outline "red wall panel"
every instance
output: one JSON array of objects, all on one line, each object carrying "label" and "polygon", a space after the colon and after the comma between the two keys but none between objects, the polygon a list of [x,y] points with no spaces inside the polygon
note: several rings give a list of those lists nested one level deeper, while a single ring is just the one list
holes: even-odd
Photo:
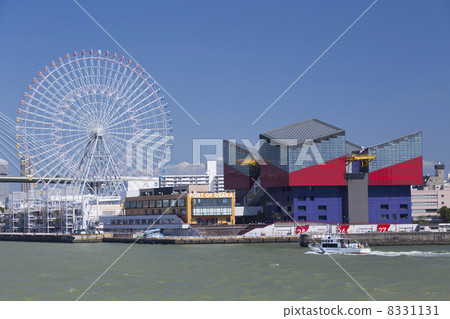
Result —
[{"label": "red wall panel", "polygon": [[253,181],[251,177],[240,172],[229,165],[225,164],[224,165],[224,186],[225,190],[240,189],[250,189],[253,185]]},{"label": "red wall panel", "polygon": [[423,182],[423,164],[422,157],[419,157],[394,165],[369,173],[369,185],[421,185]]},{"label": "red wall panel", "polygon": [[289,173],[271,164],[266,162],[267,165],[260,165],[260,169],[261,187],[281,187],[289,185]]},{"label": "red wall panel", "polygon": [[289,186],[319,186],[342,185],[346,185],[345,170],[346,172],[346,157],[345,156],[329,161],[322,164],[316,165],[293,172],[289,173]]}]

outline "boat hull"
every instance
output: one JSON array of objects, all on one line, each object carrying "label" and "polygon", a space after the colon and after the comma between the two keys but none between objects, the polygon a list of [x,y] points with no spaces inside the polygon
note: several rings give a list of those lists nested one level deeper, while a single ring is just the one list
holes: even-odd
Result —
[{"label": "boat hull", "polygon": [[315,246],[311,246],[309,247],[312,252],[313,252],[321,254],[367,254],[371,252],[371,250],[369,247],[355,248],[350,248],[352,247],[346,248],[340,248],[342,247],[334,248],[327,248]]}]

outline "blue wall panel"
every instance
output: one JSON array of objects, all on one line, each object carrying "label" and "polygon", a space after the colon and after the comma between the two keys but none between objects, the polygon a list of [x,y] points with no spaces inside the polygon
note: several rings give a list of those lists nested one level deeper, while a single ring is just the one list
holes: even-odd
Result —
[{"label": "blue wall panel", "polygon": [[[403,185],[399,186],[369,186],[369,190],[368,194],[369,198],[369,223],[376,223],[380,224],[385,223],[411,223],[411,193],[409,185]],[[383,215],[388,215],[387,219],[383,218]],[[401,218],[405,216],[407,214],[407,218]],[[401,208],[402,206],[407,208]]]}]

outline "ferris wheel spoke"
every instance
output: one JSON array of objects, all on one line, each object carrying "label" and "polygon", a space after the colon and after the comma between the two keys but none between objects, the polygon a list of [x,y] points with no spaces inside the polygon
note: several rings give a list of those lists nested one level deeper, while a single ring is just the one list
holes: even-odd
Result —
[{"label": "ferris wheel spoke", "polygon": [[[43,164],[42,165],[39,172],[36,173],[44,174],[44,172],[47,172],[47,176],[52,173],[56,168],[58,173],[54,175],[60,175],[65,172],[62,168],[66,169],[68,164],[69,166],[71,163],[70,159],[66,157],[64,158],[58,157],[54,157],[52,158],[46,158],[46,160],[45,161],[41,160],[41,161],[37,163],[33,163],[35,167],[36,166]],[[69,174],[69,176],[63,176],[66,177],[73,177],[73,174]]]},{"label": "ferris wheel spoke", "polygon": [[37,147],[37,149],[43,148],[47,149],[46,151],[42,152],[41,152],[36,156],[40,157],[44,157],[42,156],[52,151],[54,151],[54,149],[60,149],[69,145],[70,144],[74,144],[86,138],[82,137],[81,137],[68,142],[67,142],[63,144],[57,144],[51,143],[47,145],[42,145],[42,147]]},{"label": "ferris wheel spoke", "polygon": [[[129,119],[125,119],[119,122],[116,122],[108,126],[111,128],[126,122],[130,120]],[[146,115],[154,110],[147,110],[142,112],[141,111],[140,115]],[[157,114],[154,114],[150,116],[147,116],[147,119],[155,118],[161,116]],[[165,123],[165,119],[162,120],[164,121],[157,122],[153,122],[156,123]],[[160,112],[163,114],[165,113]]]},{"label": "ferris wheel spoke", "polygon": [[67,83],[71,83],[72,84],[74,89],[76,90],[78,87],[78,89],[82,87],[82,84],[79,78],[74,74],[74,70],[68,70],[67,66],[71,66],[70,62],[69,61],[66,63],[62,63],[62,68],[65,72],[65,77],[63,77],[63,82],[65,79]]},{"label": "ferris wheel spoke", "polygon": [[[146,107],[159,102],[159,101],[160,100],[156,99],[152,101],[151,102],[144,105],[143,105],[137,109],[131,110],[132,109],[127,110],[127,112],[136,113],[140,112],[142,110]],[[112,125],[116,123],[116,121],[120,120],[124,115],[125,117],[125,113],[121,113],[117,118],[112,117],[111,119],[113,120],[112,122],[110,121],[109,120],[108,125]],[[160,107],[159,105],[152,108],[147,111],[153,112],[151,111],[153,111]]]},{"label": "ferris wheel spoke", "polygon": [[[148,95],[144,97],[146,98],[144,100],[149,98],[150,97],[156,96],[156,95],[160,90],[158,89],[154,90],[151,86],[147,86],[142,90],[141,90],[139,94],[134,97],[133,100],[129,101],[128,103],[132,104],[149,90],[152,92]],[[131,93],[131,95],[135,95],[137,89]]]}]

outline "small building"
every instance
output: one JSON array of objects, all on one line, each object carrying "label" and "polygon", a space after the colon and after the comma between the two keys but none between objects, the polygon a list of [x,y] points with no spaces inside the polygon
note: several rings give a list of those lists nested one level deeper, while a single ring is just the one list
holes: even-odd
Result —
[{"label": "small building", "polygon": [[129,216],[142,215],[159,215],[166,214],[179,216],[185,223],[196,225],[197,224],[226,224],[231,225],[235,223],[235,217],[234,192],[208,192],[208,185],[185,185],[183,186],[169,187],[150,189],[144,189],[140,190],[140,196],[136,197],[127,197],[125,200],[125,215]]},{"label": "small building", "polygon": [[436,221],[440,220],[438,213],[439,209],[445,206],[450,207],[450,183],[445,183],[444,176],[444,171],[445,167],[444,164],[435,164],[436,176],[424,176],[424,184],[412,189],[411,192],[412,216],[416,219],[424,219],[430,221]]},{"label": "small building", "polygon": [[117,216],[100,216],[100,220],[103,224],[103,228],[105,232],[123,233],[134,233],[155,228],[161,229],[161,232],[166,235],[181,236],[194,236],[199,234],[190,225],[231,225],[235,224],[235,201],[234,192],[208,192],[208,185],[184,185],[182,186],[142,189],[141,188],[139,196],[131,197],[126,197],[124,205],[125,215]]}]

